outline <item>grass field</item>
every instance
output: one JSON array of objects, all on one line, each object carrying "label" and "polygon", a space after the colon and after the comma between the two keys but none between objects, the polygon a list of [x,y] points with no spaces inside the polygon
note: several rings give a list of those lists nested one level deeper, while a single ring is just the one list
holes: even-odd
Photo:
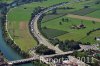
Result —
[{"label": "grass field", "polygon": [[[63,35],[56,37],[59,38],[61,40],[68,40],[66,39],[71,40],[73,40],[85,42],[89,42],[93,44],[93,43],[97,42],[94,40],[94,37],[96,37],[100,36],[98,33],[99,32],[96,32],[91,35],[87,37],[86,34],[87,32],[91,30],[96,28],[100,28],[100,23],[96,22],[97,23],[93,24],[92,21],[83,20],[71,18],[69,18],[66,16],[56,19],[43,23],[42,22],[42,27],[46,26],[48,28],[60,30],[70,32]],[[78,29],[80,30],[76,29],[71,29],[70,27],[73,25],[77,25],[81,24],[81,23],[85,25],[87,27],[84,29]],[[71,21],[67,22],[63,22],[62,21],[61,19],[63,18],[67,18]],[[62,22],[62,23],[62,25],[59,25],[59,21],[60,22]],[[89,41],[86,40],[89,39]]]},{"label": "grass field", "polygon": [[[51,5],[60,3],[61,2],[65,2],[68,0],[48,0],[46,1],[41,3],[39,2],[35,2],[28,4],[24,5],[14,8],[12,8],[8,14],[8,22],[9,20],[8,25],[9,32],[13,38],[13,34],[14,35],[14,39],[17,44],[22,50],[27,51],[31,48],[32,48],[37,45],[37,43],[34,38],[30,35],[28,25],[31,15],[31,14],[35,7],[41,6],[42,7],[47,7]],[[25,8],[27,9],[24,9]]]},{"label": "grass field", "polygon": [[0,0],[0,2],[3,2],[10,3],[14,0]]},{"label": "grass field", "polygon": [[86,16],[96,17],[94,18],[100,18],[100,14],[99,16],[100,12],[100,10],[98,10],[96,11],[91,13]]},{"label": "grass field", "polygon": [[99,16],[100,10],[100,6],[99,8],[100,4],[96,5],[94,5],[93,8],[99,9],[91,13],[87,14],[87,16],[98,18],[100,18],[100,14]]}]

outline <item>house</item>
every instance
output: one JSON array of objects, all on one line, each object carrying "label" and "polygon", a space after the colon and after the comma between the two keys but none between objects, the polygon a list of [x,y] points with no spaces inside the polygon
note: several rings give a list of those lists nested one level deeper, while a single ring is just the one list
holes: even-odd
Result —
[{"label": "house", "polygon": [[70,28],[75,29],[81,29],[86,28],[84,24],[79,24],[81,25],[74,25]]},{"label": "house", "polygon": [[99,41],[100,41],[100,37],[96,37],[96,40]]}]

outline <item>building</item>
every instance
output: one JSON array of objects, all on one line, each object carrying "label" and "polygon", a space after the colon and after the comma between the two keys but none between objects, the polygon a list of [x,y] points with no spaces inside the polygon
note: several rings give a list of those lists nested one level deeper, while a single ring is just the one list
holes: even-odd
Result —
[{"label": "building", "polygon": [[99,41],[100,41],[100,37],[96,37],[96,40]]}]

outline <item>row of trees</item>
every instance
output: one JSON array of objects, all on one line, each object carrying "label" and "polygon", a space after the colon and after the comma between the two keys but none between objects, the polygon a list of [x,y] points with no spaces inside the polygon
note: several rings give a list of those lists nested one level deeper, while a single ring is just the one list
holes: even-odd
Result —
[{"label": "row of trees", "polygon": [[50,39],[50,41],[54,46],[59,45],[58,47],[62,50],[65,51],[77,50],[81,48],[80,47],[79,44],[83,44],[81,42],[73,41],[75,40],[70,40],[60,41],[60,40],[56,38],[54,39]]},{"label": "row of trees", "polygon": [[63,42],[61,42],[63,41],[59,42],[59,48],[64,51],[71,51],[80,49],[79,43],[75,41],[71,40],[72,41],[67,40]]},{"label": "row of trees", "polygon": [[100,30],[100,28],[96,28],[98,29],[94,29],[88,32],[87,35],[88,36],[93,32]]}]

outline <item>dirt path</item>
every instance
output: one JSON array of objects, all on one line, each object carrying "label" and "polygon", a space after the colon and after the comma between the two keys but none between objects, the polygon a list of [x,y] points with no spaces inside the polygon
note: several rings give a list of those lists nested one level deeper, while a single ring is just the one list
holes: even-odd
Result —
[{"label": "dirt path", "polygon": [[82,16],[78,15],[68,14],[67,16],[72,18],[76,18],[80,19],[93,21],[98,22],[100,22],[100,19],[99,18],[95,18],[86,16]]}]

